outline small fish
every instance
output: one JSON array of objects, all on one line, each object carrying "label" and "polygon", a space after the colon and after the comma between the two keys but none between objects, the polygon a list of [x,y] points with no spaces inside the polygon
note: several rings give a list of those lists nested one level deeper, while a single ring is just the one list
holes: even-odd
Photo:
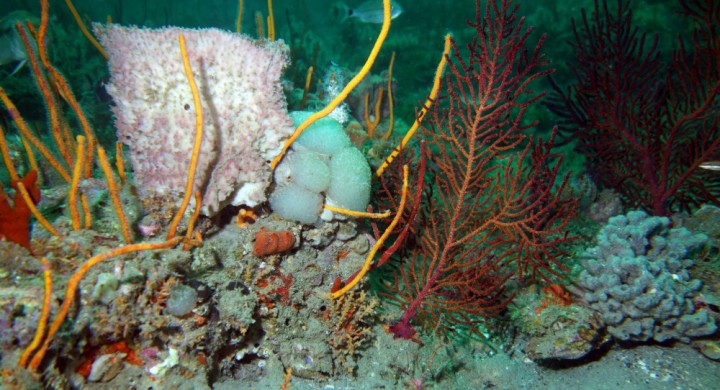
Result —
[{"label": "small fish", "polygon": [[39,19],[27,11],[17,10],[5,15],[0,21],[0,66],[13,63],[17,63],[15,67],[11,72],[8,77],[13,75],[22,68],[27,61],[27,53],[19,35],[15,29],[15,24],[19,22],[21,23],[28,22],[35,24],[39,23]]},{"label": "small fish", "polygon": [[[383,2],[380,0],[369,0],[355,8],[350,8],[343,4],[338,5],[341,15],[343,21],[349,18],[355,18],[364,23],[382,23],[384,18],[383,15]],[[394,19],[403,12],[403,8],[395,1],[391,1],[391,19]]]},{"label": "small fish", "polygon": [[99,102],[113,104],[112,97],[107,91],[106,87],[109,82],[109,75],[105,75],[105,76],[99,79],[94,83],[94,87],[93,91],[96,98]]},{"label": "small fish", "polygon": [[702,162],[699,166],[700,168],[713,171],[720,171],[720,161],[705,161],[707,162]]},{"label": "small fish", "polygon": [[17,72],[27,60],[27,55],[21,40],[16,34],[11,33],[8,33],[0,35],[0,66],[13,63],[19,63],[11,73],[10,76]]}]

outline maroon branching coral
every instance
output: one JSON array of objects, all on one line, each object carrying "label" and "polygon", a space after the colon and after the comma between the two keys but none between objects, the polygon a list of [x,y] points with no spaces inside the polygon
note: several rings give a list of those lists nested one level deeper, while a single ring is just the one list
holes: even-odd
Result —
[{"label": "maroon branching coral", "polygon": [[649,40],[632,25],[632,11],[627,0],[618,0],[617,8],[612,12],[605,1],[599,4],[596,0],[594,12],[589,16],[583,11],[580,27],[573,24],[575,54],[577,63],[572,65],[577,80],[565,92],[555,84],[555,93],[547,106],[561,117],[560,130],[565,140],[576,140],[576,149],[588,157],[588,168],[601,184],[619,192],[628,207],[639,207],[656,215],[665,215],[677,211],[688,211],[704,202],[720,204],[720,184],[715,173],[700,169],[701,163],[720,159],[720,29],[720,8],[716,0],[681,0],[682,14],[694,22],[696,30],[688,43],[679,38],[679,47],[667,61],[660,56],[656,38]]},{"label": "maroon branching coral", "polygon": [[[468,55],[459,52],[455,42],[439,98],[425,117],[422,137],[432,155],[427,166],[427,180],[432,180],[431,193],[420,211],[414,245],[409,244],[386,285],[385,296],[399,304],[405,310],[399,320],[387,328],[395,337],[416,340],[418,326],[425,330],[435,329],[444,336],[463,328],[479,335],[478,323],[486,317],[497,315],[513,297],[504,294],[504,284],[513,275],[519,279],[548,278],[563,266],[558,263],[558,244],[569,240],[564,228],[576,209],[576,202],[562,202],[552,189],[558,172],[557,163],[561,157],[550,152],[551,142],[536,141],[523,133],[536,124],[523,122],[524,111],[543,96],[529,89],[529,83],[551,72],[540,69],[548,64],[540,53],[541,41],[529,53],[526,48],[531,29],[523,29],[523,19],[516,17],[516,6],[509,0],[490,0],[483,9],[477,0],[475,21],[469,23],[478,34],[467,47]],[[563,180],[558,193],[566,186]]]}]

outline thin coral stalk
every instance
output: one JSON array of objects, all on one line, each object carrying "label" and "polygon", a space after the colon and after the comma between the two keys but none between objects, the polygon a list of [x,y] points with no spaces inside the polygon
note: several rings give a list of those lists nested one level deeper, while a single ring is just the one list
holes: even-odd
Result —
[{"label": "thin coral stalk", "polygon": [[52,77],[55,83],[55,87],[59,90],[60,94],[69,105],[75,113],[85,136],[87,139],[87,157],[84,169],[84,176],[88,178],[92,177],[92,165],[96,141],[93,129],[90,125],[88,120],[64,77],[53,67],[49,63],[45,65]]},{"label": "thin coral stalk", "polygon": [[355,217],[365,218],[380,219],[386,218],[390,216],[390,211],[388,210],[382,213],[362,212],[346,209],[325,204],[324,208],[335,213],[347,215]]},{"label": "thin coral stalk", "polygon": [[37,42],[38,49],[38,53],[43,63],[47,62],[46,56],[45,45],[45,38],[47,31],[49,20],[49,5],[48,0],[40,0],[41,10],[41,15],[40,24],[37,31],[33,33]]},{"label": "thin coral stalk", "polygon": [[113,176],[113,173],[108,162],[105,151],[102,147],[98,147],[98,160],[107,180],[108,186],[108,191],[114,207],[116,211],[118,219],[120,223],[124,240],[128,243],[132,243],[131,233],[129,227],[124,211],[122,210],[122,206],[117,185]]},{"label": "thin coral stalk", "polygon": [[77,206],[77,193],[83,165],[85,157],[85,149],[86,138],[80,135],[77,138],[76,158],[71,182],[67,200],[68,208],[71,217],[73,229],[76,231],[80,229],[80,218]]},{"label": "thin coral stalk", "polygon": [[126,179],[123,156],[123,148],[121,142],[116,142],[116,166],[120,180],[122,185],[125,185],[127,180]]},{"label": "thin coral stalk", "polygon": [[33,151],[32,150],[31,146],[27,140],[21,134],[20,138],[27,156],[28,162],[32,170],[38,173],[38,182],[42,184],[42,176],[38,166],[38,164]]},{"label": "thin coral stalk", "polygon": [[[65,2],[73,16],[76,22],[82,33],[88,40],[100,53],[106,60],[109,58],[107,54],[102,47],[87,29],[84,24],[79,14],[73,4],[71,0],[65,0]],[[42,1],[48,1],[44,0]]]},{"label": "thin coral stalk", "polygon": [[380,110],[384,91],[383,88],[378,88],[377,96],[374,108],[374,117],[372,121],[370,120],[369,111],[369,92],[366,92],[364,98],[364,117],[367,129],[368,135],[370,138],[374,138],[374,131],[380,122],[381,116]]},{"label": "thin coral stalk", "polygon": [[[191,238],[194,231],[194,226],[196,221],[199,216],[202,205],[202,197],[200,191],[195,191],[195,208],[193,213],[189,220],[186,234],[186,238]],[[183,250],[188,250],[190,245],[186,244],[183,246]]]},{"label": "thin coral stalk", "polygon": [[256,22],[257,28],[257,35],[258,39],[263,39],[264,37],[263,19],[261,11],[257,11],[255,15]]},{"label": "thin coral stalk", "polygon": [[307,95],[308,95],[314,69],[314,67],[310,65],[307,72],[305,86],[300,106],[300,110],[303,110],[306,103]]},{"label": "thin coral stalk", "polygon": [[43,64],[50,75],[49,79],[53,82],[59,93],[70,106],[75,113],[86,138],[87,138],[87,156],[84,173],[86,178],[92,177],[92,164],[94,156],[95,140],[94,132],[72,91],[64,77],[51,65],[46,55],[44,38],[47,27],[49,8],[47,0],[41,0],[41,23],[37,39],[38,53]]},{"label": "thin coral stalk", "polygon": [[196,168],[203,136],[203,113],[198,90],[190,65],[184,37],[181,33],[178,37],[185,74],[192,92],[196,116],[196,126],[195,139],[189,168],[184,196],[181,205],[171,223],[167,238],[169,239],[173,237],[189,203],[193,187]]},{"label": "thin coral stalk", "polygon": [[17,189],[20,193],[23,199],[33,215],[42,226],[52,234],[57,237],[61,237],[62,236],[44,217],[39,211],[36,207],[34,202],[23,182],[18,180],[17,185]]},{"label": "thin coral stalk", "polygon": [[275,24],[273,8],[272,0],[268,0],[268,13],[267,22],[268,34],[268,38],[270,41],[274,41],[276,36],[275,35]]},{"label": "thin coral stalk", "polygon": [[194,226],[196,221],[199,216],[202,205],[202,197],[200,191],[195,191],[195,209],[188,223],[188,230],[186,236],[189,238],[194,230]]},{"label": "thin coral stalk", "polygon": [[71,178],[67,169],[60,164],[50,152],[29,129],[26,123],[20,114],[17,108],[7,95],[4,89],[0,86],[0,99],[7,110],[20,133],[34,146],[60,175],[65,181],[70,182]]},{"label": "thin coral stalk", "polygon": [[83,211],[84,219],[84,228],[86,229],[90,229],[92,225],[92,215],[90,211],[89,203],[87,197],[85,193],[81,193],[80,199]]},{"label": "thin coral stalk", "polygon": [[436,98],[439,91],[441,80],[450,51],[451,47],[451,35],[447,34],[445,38],[445,43],[442,57],[437,67],[432,88],[429,96],[419,113],[414,123],[407,132],[400,144],[385,160],[376,171],[376,176],[381,176],[385,170],[397,156],[406,146],[417,130],[420,124],[423,120],[427,112],[432,106]]},{"label": "thin coral stalk", "polygon": [[57,104],[46,79],[41,70],[37,56],[22,24],[18,22],[14,25],[24,45],[31,67],[35,80],[40,91],[47,109],[50,123],[51,132],[55,141],[58,150],[68,166],[72,166],[73,162],[61,130]]},{"label": "thin coral stalk", "polygon": [[380,139],[384,140],[388,139],[392,133],[394,125],[394,106],[392,91],[392,72],[396,53],[393,51],[388,69],[388,79],[387,83],[388,99],[389,113],[388,124],[388,128],[385,134]]},{"label": "thin coral stalk", "polygon": [[50,311],[52,292],[52,288],[51,267],[48,259],[44,257],[41,259],[42,263],[44,285],[44,292],[43,305],[34,337],[32,341],[24,351],[19,360],[19,365],[25,368],[32,353],[41,343],[44,337]]},{"label": "thin coral stalk", "polygon": [[240,34],[242,31],[242,18],[244,7],[244,0],[239,0],[237,17],[236,20],[236,33]]},{"label": "thin coral stalk", "polygon": [[330,296],[332,299],[336,299],[340,297],[355,286],[364,276],[368,271],[375,255],[389,236],[401,218],[405,205],[407,197],[408,181],[408,167],[406,164],[403,168],[403,185],[400,205],[393,220],[380,238],[376,241],[367,257],[362,269],[358,272],[352,280],[340,289],[331,293]]},{"label": "thin coral stalk", "polygon": [[[74,142],[74,137],[72,133],[72,130],[68,122],[67,118],[61,115],[58,118],[60,122],[60,127],[63,141],[68,147],[68,149],[72,151],[74,146],[76,147],[76,144]],[[36,126],[36,132],[38,132],[37,125]]]}]

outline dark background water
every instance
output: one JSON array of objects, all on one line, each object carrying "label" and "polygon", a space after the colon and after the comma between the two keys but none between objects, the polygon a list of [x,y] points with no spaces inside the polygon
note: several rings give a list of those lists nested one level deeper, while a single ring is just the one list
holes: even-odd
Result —
[{"label": "dark background water", "polygon": [[[476,32],[465,23],[475,15],[475,0],[438,1],[434,0],[398,0],[405,11],[392,22],[390,34],[372,70],[373,74],[379,74],[388,67],[392,51],[397,52],[393,75],[396,80],[396,117],[412,122],[416,108],[424,101],[432,83],[432,77],[441,53],[445,34],[452,33],[461,47],[471,41]],[[362,4],[361,0],[342,2],[314,0],[275,0],[273,4],[277,38],[286,41],[291,48],[293,60],[284,77],[295,85],[302,85],[309,65],[315,65],[315,74],[322,76],[333,63],[354,72],[363,64],[378,34],[380,24],[363,23],[355,19],[343,20],[347,9]],[[192,0],[108,0],[104,1],[76,0],[75,5],[85,22],[104,22],[110,17],[114,23],[152,27],[171,25],[196,28],[207,27],[235,30],[239,1],[219,0],[196,1]],[[51,59],[69,78],[76,92],[88,106],[97,105],[93,100],[95,83],[106,76],[104,61],[80,33],[64,1],[52,0],[50,4],[51,28],[48,36]],[[515,2],[520,5],[517,15],[526,17],[525,25],[534,29],[528,45],[534,45],[542,34],[546,35],[544,51],[556,72],[555,76],[561,85],[571,80],[572,47],[566,42],[573,40],[571,20],[580,18],[582,7],[592,9],[592,0],[567,1],[545,0]],[[678,7],[676,0],[632,0],[635,24],[641,31],[660,35],[660,46],[666,54],[677,45],[677,35],[690,29],[675,13]],[[37,106],[38,102],[27,67],[11,78],[4,77],[15,67],[13,63],[0,67],[0,83],[30,118],[42,116],[42,110],[27,110]],[[257,36],[255,17],[257,12],[267,16],[267,1],[247,1],[243,4],[242,33]],[[36,0],[6,0],[0,3],[0,16],[19,9],[39,15],[40,2]],[[546,131],[553,126],[554,119],[542,106],[528,116],[540,120],[539,130]],[[111,125],[106,113],[96,112],[97,127],[107,127],[107,137],[112,138]],[[537,88],[548,88],[547,82],[541,81]],[[610,0],[610,7],[617,3]]]}]

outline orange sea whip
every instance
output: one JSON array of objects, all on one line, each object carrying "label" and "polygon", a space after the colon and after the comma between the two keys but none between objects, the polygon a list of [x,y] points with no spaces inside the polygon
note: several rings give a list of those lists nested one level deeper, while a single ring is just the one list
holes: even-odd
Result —
[{"label": "orange sea whip", "polygon": [[31,343],[24,351],[19,360],[19,365],[23,367],[27,367],[27,361],[34,350],[39,346],[43,339],[48,320],[51,303],[52,291],[52,286],[51,269],[50,264],[46,257],[41,258],[42,264],[44,285],[44,293],[43,304],[35,335]]},{"label": "orange sea whip", "polygon": [[193,97],[194,105],[196,112],[196,130],[194,146],[193,147],[184,196],[180,207],[171,224],[167,238],[170,239],[174,237],[175,233],[189,203],[194,183],[194,178],[203,135],[203,114],[199,94],[190,65],[184,37],[181,33],[178,37],[185,72]]},{"label": "orange sea whip", "polygon": [[408,131],[399,146],[390,154],[376,171],[376,176],[381,176],[384,171],[397,156],[410,140],[416,131],[422,121],[428,110],[432,105],[435,100],[440,88],[440,80],[444,70],[451,47],[451,35],[447,34],[445,38],[445,43],[442,58],[437,67],[433,86],[429,96],[414,123]]},{"label": "orange sea whip", "polygon": [[123,186],[126,182],[126,178],[124,164],[123,155],[122,157],[123,151],[122,142],[116,142],[116,166],[121,183]]},{"label": "orange sea whip", "polygon": [[0,152],[9,174],[12,182],[16,182],[20,180],[16,170],[11,159],[4,132],[2,125],[0,123]]},{"label": "orange sea whip", "polygon": [[303,131],[318,120],[328,115],[340,104],[341,104],[350,93],[362,80],[370,70],[388,34],[391,21],[391,12],[390,0],[383,0],[383,15],[384,15],[382,27],[378,37],[365,63],[359,72],[333,100],[323,109],[313,114],[309,117],[301,124],[297,128],[293,134],[284,144],[280,153],[272,160],[271,165],[273,171],[282,159],[289,148],[292,144],[300,135]]},{"label": "orange sea whip", "polygon": [[50,305],[52,297],[52,279],[50,269],[50,263],[44,256],[42,259],[43,281],[45,288],[45,292],[43,295],[43,304],[38,323],[37,329],[35,329],[35,336],[30,344],[25,350],[17,363],[22,367],[26,367],[28,359],[30,359],[30,356],[41,343],[45,334],[45,328],[47,325],[47,320],[50,313]]},{"label": "orange sea whip", "polygon": [[86,262],[72,275],[67,284],[66,293],[63,303],[50,326],[43,344],[34,356],[29,365],[30,369],[36,371],[38,367],[45,355],[52,339],[59,329],[67,316],[71,306],[75,301],[75,297],[80,282],[87,272],[94,266],[104,260],[121,255],[140,251],[164,249],[171,247],[186,239],[185,237],[177,237],[163,242],[133,244],[117,248],[93,257]]},{"label": "orange sea whip", "polygon": [[14,104],[9,98],[4,89],[0,86],[0,99],[7,110],[20,133],[36,148],[65,181],[70,182],[71,178],[67,169],[61,165],[58,161],[30,130]]},{"label": "orange sea whip", "polygon": [[305,86],[300,106],[300,111],[304,108],[309,90],[312,78],[313,70],[314,72],[314,67],[310,65],[307,72]]},{"label": "orange sea whip", "polygon": [[338,298],[351,289],[362,279],[369,269],[375,255],[380,248],[391,233],[401,218],[406,202],[407,196],[409,169],[407,165],[403,165],[403,185],[401,199],[397,212],[393,220],[381,236],[375,243],[372,249],[368,255],[362,268],[349,283],[340,289],[330,294],[330,298],[334,299]]},{"label": "orange sea whip", "polygon": [[73,166],[73,161],[68,151],[69,145],[66,144],[61,132],[57,103],[46,78],[43,74],[40,68],[40,63],[33,50],[33,48],[22,24],[18,22],[15,25],[16,30],[21,38],[27,54],[36,83],[47,109],[48,113],[51,131],[56,143],[58,150],[68,166]]},{"label": "orange sea whip", "polygon": [[17,181],[17,189],[20,194],[33,215],[42,226],[52,234],[57,237],[63,237],[43,216],[36,207],[34,202],[27,189],[22,181]]},{"label": "orange sea whip", "polygon": [[393,51],[388,69],[388,76],[387,87],[388,97],[389,113],[389,117],[388,128],[386,132],[380,139],[384,140],[388,139],[392,133],[394,125],[393,99],[392,92],[392,75],[393,67],[395,59],[395,51]]},{"label": "orange sea whip", "polygon": [[384,92],[383,88],[379,88],[374,108],[374,117],[373,121],[370,120],[369,111],[369,92],[366,92],[364,96],[364,117],[367,128],[368,137],[373,138],[374,136],[374,131],[380,122],[381,118],[380,119],[381,114],[380,109]]},{"label": "orange sea whip", "polygon": [[77,192],[85,157],[86,145],[86,140],[84,136],[78,134],[77,139],[77,144],[75,162],[67,200],[68,209],[71,217],[73,230],[78,231],[80,228],[80,219],[77,204]]},{"label": "orange sea whip", "polygon": [[123,236],[127,243],[132,243],[132,240],[128,223],[126,217],[122,208],[122,204],[118,192],[118,188],[112,173],[112,171],[108,162],[104,148],[100,147],[98,149],[98,160],[107,180],[108,186],[108,191],[112,202],[117,214],[118,219],[120,223]]}]

